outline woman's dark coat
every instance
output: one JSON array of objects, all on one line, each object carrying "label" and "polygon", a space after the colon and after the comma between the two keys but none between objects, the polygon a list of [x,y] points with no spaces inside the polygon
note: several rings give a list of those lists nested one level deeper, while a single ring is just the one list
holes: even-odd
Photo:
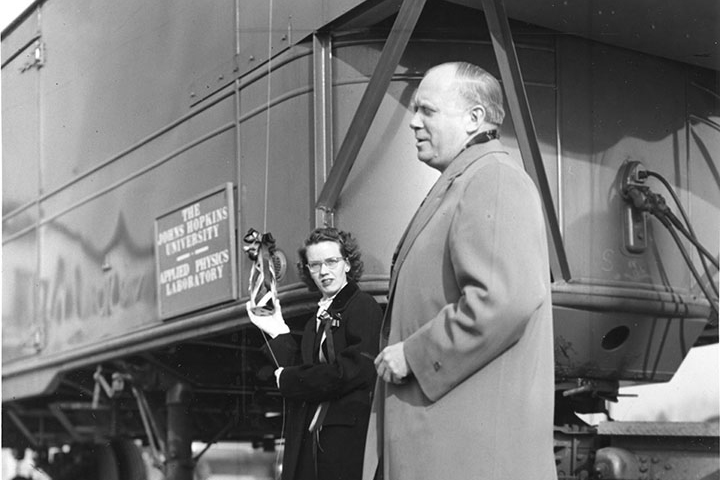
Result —
[{"label": "woman's dark coat", "polygon": [[[334,320],[331,329],[336,359],[331,363],[321,363],[313,351],[316,321],[314,314],[306,324],[299,348],[291,334],[281,335],[270,341],[269,345],[283,370],[280,379],[280,392],[287,400],[287,419],[285,425],[285,445],[282,476],[284,480],[302,480],[315,478],[307,475],[314,470],[311,440],[308,427],[319,403],[329,401],[329,407],[319,432],[319,447],[317,451],[319,480],[360,479],[372,393],[376,375],[373,360],[378,353],[378,343],[382,312],[376,301],[350,280],[334,299],[327,312]],[[326,359],[328,341],[323,343]]]}]

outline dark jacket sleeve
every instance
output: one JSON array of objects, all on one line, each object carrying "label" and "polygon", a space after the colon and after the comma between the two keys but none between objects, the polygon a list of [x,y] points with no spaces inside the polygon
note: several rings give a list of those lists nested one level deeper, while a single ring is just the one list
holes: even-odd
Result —
[{"label": "dark jacket sleeve", "polygon": [[284,368],[280,378],[280,391],[285,398],[313,402],[331,401],[359,389],[367,388],[374,383],[375,371],[373,360],[378,353],[378,341],[382,316],[381,308],[373,298],[366,293],[360,291],[347,303],[347,308],[343,311],[340,326],[332,332],[336,350],[336,360],[331,363],[303,364]]},{"label": "dark jacket sleeve", "polygon": [[283,367],[300,363],[300,349],[293,335],[288,333],[279,335],[273,339],[269,339],[267,344],[262,347],[262,351],[274,365]]}]

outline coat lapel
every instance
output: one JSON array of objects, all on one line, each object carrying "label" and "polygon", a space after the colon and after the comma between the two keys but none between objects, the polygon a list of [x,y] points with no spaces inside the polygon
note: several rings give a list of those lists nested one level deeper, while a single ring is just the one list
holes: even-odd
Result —
[{"label": "coat lapel", "polygon": [[[316,315],[314,315],[307,321],[301,343],[301,355],[304,363],[315,363],[317,347],[315,345],[315,340],[317,335],[316,328]],[[351,299],[358,293],[359,289],[358,285],[353,281],[348,278],[348,283],[336,296],[331,304],[328,308],[328,313],[341,320],[343,313]]]},{"label": "coat lapel", "polygon": [[391,274],[388,298],[388,306],[383,324],[383,333],[389,333],[389,321],[384,321],[389,317],[391,310],[391,305],[399,272],[408,252],[417,238],[439,207],[445,195],[455,179],[464,173],[468,167],[483,157],[491,153],[506,153],[499,141],[493,140],[486,143],[471,146],[459,154],[456,158],[437,180],[411,220],[396,249]]}]

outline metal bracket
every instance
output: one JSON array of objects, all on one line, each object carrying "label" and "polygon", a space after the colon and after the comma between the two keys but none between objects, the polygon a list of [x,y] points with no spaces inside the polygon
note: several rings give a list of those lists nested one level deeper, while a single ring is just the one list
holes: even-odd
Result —
[{"label": "metal bracket", "polygon": [[629,161],[624,164],[622,168],[620,194],[627,201],[623,206],[622,218],[623,218],[624,245],[627,251],[631,253],[638,254],[644,252],[647,248],[647,216],[644,211],[635,204],[638,195],[643,196],[649,189],[643,183],[648,174],[641,163],[636,161]]},{"label": "metal bracket", "polygon": [[97,409],[99,405],[101,391],[104,391],[107,397],[111,399],[124,390],[125,380],[131,380],[132,378],[130,374],[125,374],[117,372],[112,374],[112,384],[109,384],[102,374],[102,368],[99,364],[93,376],[95,383],[93,394],[93,401],[92,403],[93,409]]},{"label": "metal bracket", "polygon": [[600,398],[606,401],[617,402],[617,397],[632,397],[637,395],[631,394],[619,394],[618,392],[619,386],[617,381],[608,380],[586,379],[577,379],[577,386],[563,391],[562,393],[563,397],[569,397],[584,394],[588,394],[594,397]]},{"label": "metal bracket", "polygon": [[43,67],[45,63],[45,46],[43,42],[39,39],[34,42],[34,48],[32,57],[20,68],[20,72],[22,73],[33,68],[39,69]]}]

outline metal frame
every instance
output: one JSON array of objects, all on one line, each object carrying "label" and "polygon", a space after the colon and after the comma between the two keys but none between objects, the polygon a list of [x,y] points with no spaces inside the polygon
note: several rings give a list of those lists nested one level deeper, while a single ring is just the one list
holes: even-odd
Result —
[{"label": "metal frame", "polygon": [[404,0],[380,56],[380,58],[349,127],[326,182],[318,198],[315,209],[327,212],[333,212],[340,194],[367,134],[391,80],[393,74],[405,49],[419,17],[424,7],[426,0]]},{"label": "metal frame", "polygon": [[559,273],[564,281],[570,280],[571,274],[559,224],[541,155],[533,122],[509,24],[502,0],[482,0],[483,8],[504,87],[512,119],[525,168],[539,188],[544,207],[551,244],[550,255],[551,271]]},{"label": "metal frame", "polygon": [[[325,33],[316,33],[313,37],[313,66],[314,96],[314,183],[315,201],[319,198],[317,192],[321,191],[327,178],[328,172],[332,164],[333,153],[332,142],[333,111],[332,106],[332,41],[330,35]],[[315,214],[314,227],[333,226],[334,219],[331,211],[316,209]]]},{"label": "metal frame", "polygon": [[[540,191],[549,232],[551,270],[567,282],[572,278],[557,214],[543,163],[509,24],[502,0],[482,0],[483,10],[485,14],[516,134],[525,167]],[[404,0],[372,76],[316,203],[316,224],[332,225],[335,206],[380,104],[425,4],[425,0]],[[315,84],[316,92],[315,117],[317,122],[320,109],[331,114],[326,104],[327,84],[320,83],[327,73],[323,62],[330,57],[324,50],[327,46],[320,44],[317,35],[314,41],[315,59]],[[327,125],[324,120],[320,123],[322,132],[316,134],[316,186],[320,180],[317,168],[326,166],[324,155],[328,155],[327,144]]]},{"label": "metal frame", "polygon": [[18,414],[12,409],[6,409],[6,413],[8,417],[18,429],[24,436],[32,447],[37,448],[40,446],[40,443],[36,437],[32,433],[22,420]]}]

